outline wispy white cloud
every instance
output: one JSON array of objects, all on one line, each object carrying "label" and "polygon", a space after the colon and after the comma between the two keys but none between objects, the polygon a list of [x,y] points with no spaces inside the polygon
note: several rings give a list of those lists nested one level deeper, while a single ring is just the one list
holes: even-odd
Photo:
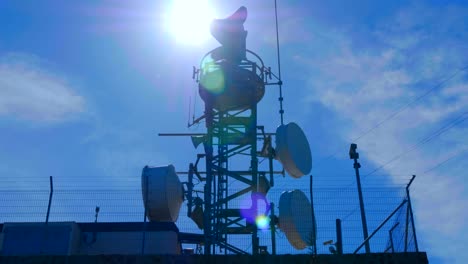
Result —
[{"label": "wispy white cloud", "polygon": [[99,122],[93,133],[83,140],[80,144],[86,144],[94,147],[93,162],[102,178],[106,179],[111,178],[119,183],[123,179],[139,179],[140,173],[144,166],[162,166],[171,164],[166,154],[160,150],[160,147],[156,146],[153,141],[147,140],[148,133],[124,127],[107,127],[110,125],[102,126],[105,122]]},{"label": "wispy white cloud", "polygon": [[[422,6],[413,6],[398,13],[389,21],[383,22],[377,31],[371,33],[369,41],[379,43],[371,50],[364,50],[352,46],[352,37],[342,33],[334,39],[341,41],[322,43],[335,49],[335,54],[323,56],[322,60],[309,62],[310,70],[316,73],[310,83],[310,99],[318,102],[350,121],[352,127],[341,134],[345,141],[359,136],[389,115],[397,111],[441,81],[441,77],[450,75],[468,63],[466,46],[468,25],[462,22],[465,13],[453,7],[448,7],[437,10]],[[416,219],[422,239],[423,250],[429,250],[428,254],[442,257],[448,263],[465,263],[468,259],[468,253],[463,249],[468,242],[468,230],[463,220],[468,218],[468,199],[465,180],[457,175],[449,168],[422,173],[431,167],[464,148],[468,139],[467,120],[426,144],[422,145],[382,168],[395,179],[403,173],[420,173],[413,187],[413,196],[416,212]],[[398,154],[407,152],[422,138],[426,137],[442,126],[468,110],[468,80],[466,71],[461,73],[408,108],[367,135],[359,141],[361,152],[377,166],[384,165]],[[453,31],[454,27],[460,31]]]},{"label": "wispy white cloud", "polygon": [[39,122],[57,122],[66,120],[75,114],[80,113],[85,111],[85,102],[84,98],[76,93],[64,76],[60,76],[51,71],[46,69],[46,63],[42,61],[36,56],[25,54],[8,54],[0,57],[0,115]]}]

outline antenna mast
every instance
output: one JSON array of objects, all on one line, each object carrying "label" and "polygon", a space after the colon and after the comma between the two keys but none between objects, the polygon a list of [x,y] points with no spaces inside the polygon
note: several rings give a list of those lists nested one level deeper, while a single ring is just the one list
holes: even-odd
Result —
[{"label": "antenna mast", "polygon": [[[249,254],[246,249],[241,249],[232,238],[250,236],[252,254],[259,254],[267,250],[266,246],[261,246],[257,231],[278,224],[278,218],[273,213],[272,205],[266,198],[267,191],[274,185],[273,177],[286,171],[294,178],[299,178],[311,171],[312,159],[307,138],[298,125],[294,123],[283,125],[283,104],[278,29],[277,6],[275,1],[278,70],[280,76],[276,76],[257,54],[245,48],[247,33],[243,25],[247,17],[247,8],[241,7],[230,17],[223,19],[215,19],[211,26],[211,33],[221,46],[207,53],[203,58],[198,69],[194,67],[192,77],[198,84],[198,92],[205,105],[204,114],[194,120],[190,126],[205,121],[206,133],[176,134],[182,136],[191,136],[194,147],[202,145],[205,153],[197,155],[197,160],[189,166],[186,196],[188,201],[187,215],[203,230],[205,255],[215,254],[217,249],[221,252],[230,252],[236,254]],[[311,209],[304,193],[297,190],[281,196],[279,209],[288,239],[296,249],[304,249],[309,242],[297,238],[316,234],[312,219],[303,222],[304,217],[296,213]],[[280,91],[279,95],[281,124],[274,133],[266,133],[264,127],[257,124],[257,105],[263,97],[266,85],[279,85]],[[259,171],[259,157],[269,158],[268,169]],[[274,171],[273,159],[277,159],[284,167],[283,171]],[[202,190],[195,190],[194,180],[205,183]],[[205,159],[205,173],[198,170],[200,159]],[[251,202],[248,208],[242,208],[240,199]],[[277,251],[273,235],[271,245],[274,254]],[[273,148],[271,135],[275,137],[276,149]],[[271,223],[266,222],[271,209]],[[259,140],[263,141],[263,146],[256,145]],[[273,76],[278,81],[270,82]],[[203,192],[203,199],[197,194]],[[300,229],[295,225],[300,222]]]},{"label": "antenna mast", "polygon": [[279,79],[278,83],[279,89],[279,98],[278,98],[280,105],[280,111],[279,109],[281,125],[285,124],[284,123],[283,116],[284,112],[283,107],[282,85],[281,69],[280,54],[279,35],[278,23],[277,6],[277,0],[274,0],[275,10],[275,17],[276,35],[277,55],[278,79]]}]

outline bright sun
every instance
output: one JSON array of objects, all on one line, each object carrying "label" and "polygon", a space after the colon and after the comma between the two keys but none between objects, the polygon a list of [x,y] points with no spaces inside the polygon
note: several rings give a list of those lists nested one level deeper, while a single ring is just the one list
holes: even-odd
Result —
[{"label": "bright sun", "polygon": [[210,24],[214,17],[213,9],[209,5],[207,0],[173,0],[171,4],[168,16],[166,20],[166,29],[175,37],[177,41],[186,44],[192,44],[197,45],[202,43],[210,37]]}]

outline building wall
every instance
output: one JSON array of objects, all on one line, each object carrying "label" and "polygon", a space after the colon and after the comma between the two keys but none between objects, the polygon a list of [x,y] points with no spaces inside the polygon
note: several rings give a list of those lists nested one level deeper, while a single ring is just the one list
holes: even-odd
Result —
[{"label": "building wall", "polygon": [[4,237],[3,232],[1,232],[0,235],[0,255],[2,255],[3,241],[3,235]]},{"label": "building wall", "polygon": [[177,255],[181,253],[181,246],[179,242],[179,232],[174,223],[168,222],[132,223],[128,222],[114,223],[86,223],[64,222],[46,223],[9,223],[3,224],[0,234],[0,255],[9,256],[46,255],[111,255],[115,254],[126,255],[152,254],[153,255]]},{"label": "building wall", "polygon": [[1,251],[2,255],[71,255],[75,254],[79,244],[80,232],[77,224],[73,222],[55,222],[53,223],[7,223],[3,225],[2,234],[2,244]]},{"label": "building wall", "polygon": [[158,263],[162,264],[187,263],[199,264],[214,263],[230,264],[239,263],[243,264],[252,263],[263,263],[288,264],[292,263],[299,264],[309,264],[313,263],[318,264],[347,264],[351,263],[368,264],[374,264],[378,263],[389,264],[428,264],[427,256],[425,252],[412,252],[410,253],[373,253],[369,254],[321,255],[314,256],[310,255],[279,255],[275,256],[269,255],[256,255],[258,256],[247,255],[158,255],[92,255],[56,256],[6,256],[8,257],[0,256],[0,263],[66,263],[71,264],[92,263],[96,264],[115,263]]},{"label": "building wall", "polygon": [[[82,233],[82,240],[77,254],[91,255],[112,254],[134,255],[143,253],[143,232],[96,232],[95,235],[96,240],[92,243],[93,237],[93,232]],[[159,231],[157,232],[146,232],[145,237],[145,254],[169,254],[173,255],[180,254],[180,250],[181,246],[178,242],[178,236],[176,232],[170,231]]]}]

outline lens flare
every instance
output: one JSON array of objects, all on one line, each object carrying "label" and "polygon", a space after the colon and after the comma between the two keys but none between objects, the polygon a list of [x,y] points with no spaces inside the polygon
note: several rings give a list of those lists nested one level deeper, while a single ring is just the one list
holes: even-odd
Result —
[{"label": "lens flare", "polygon": [[204,87],[212,94],[220,94],[224,92],[225,84],[224,71],[223,73],[222,69],[217,69],[219,70],[212,71],[207,73],[203,75],[202,79],[200,81],[203,87]]},{"label": "lens flare", "polygon": [[264,215],[260,215],[256,217],[255,222],[258,228],[262,230],[264,230],[268,229],[270,222],[270,218]]},{"label": "lens flare", "polygon": [[264,195],[260,193],[255,192],[251,194],[251,201],[250,199],[251,204],[249,208],[240,209],[241,215],[245,218],[248,223],[256,223],[259,228],[263,229],[262,227],[266,225],[267,228],[270,220],[267,216],[270,210],[270,204]]}]

